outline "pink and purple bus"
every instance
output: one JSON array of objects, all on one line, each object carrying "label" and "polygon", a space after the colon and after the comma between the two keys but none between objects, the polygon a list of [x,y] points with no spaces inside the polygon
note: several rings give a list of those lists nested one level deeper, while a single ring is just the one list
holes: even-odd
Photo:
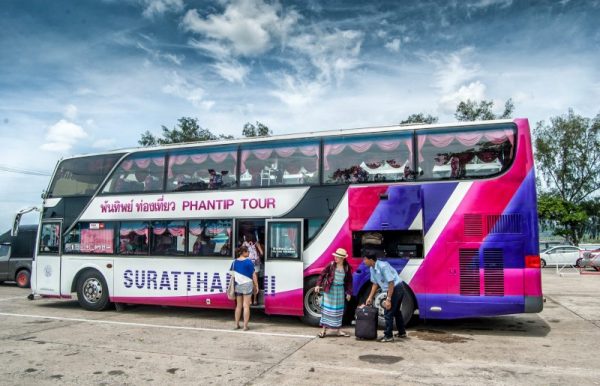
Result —
[{"label": "pink and purple bus", "polygon": [[[297,315],[310,325],[319,323],[320,297],[314,290],[316,279],[337,248],[346,248],[354,273],[354,305],[363,300],[371,283],[361,258],[367,250],[390,262],[399,271],[408,292],[401,309],[407,322],[417,311],[420,318],[445,319],[542,311],[542,300],[534,169],[528,120],[519,119],[466,123],[380,127],[130,149],[59,160],[44,199],[32,277],[33,293],[44,297],[75,298],[87,310],[103,310],[111,304],[146,304],[229,309],[235,307],[225,293],[235,247],[252,244],[260,258],[260,306],[266,314]],[[375,304],[379,306],[385,295],[378,293]]]}]

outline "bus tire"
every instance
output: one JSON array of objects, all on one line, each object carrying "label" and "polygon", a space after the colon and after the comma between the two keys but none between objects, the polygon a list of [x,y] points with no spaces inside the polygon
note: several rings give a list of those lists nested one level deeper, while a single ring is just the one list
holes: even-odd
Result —
[{"label": "bus tire", "polygon": [[30,272],[26,269],[22,269],[17,272],[17,273],[15,277],[15,280],[18,287],[23,288],[29,288],[30,286]]},{"label": "bus tire", "polygon": [[[413,317],[415,309],[416,308],[414,295],[406,283],[403,283],[404,289],[404,296],[402,300],[401,309],[402,314],[405,326],[409,324]],[[378,327],[385,328],[384,308],[382,305],[383,300],[387,297],[386,294],[381,291],[380,287],[375,294],[373,301],[373,305],[378,309]],[[371,289],[371,284],[368,282],[361,292],[359,305],[365,304]]]},{"label": "bus tire", "polygon": [[312,326],[319,326],[320,322],[321,314],[321,294],[317,294],[315,290],[316,285],[318,278],[317,276],[312,276],[304,280],[304,294],[303,298],[304,316],[300,319],[305,323]]},{"label": "bus tire", "polygon": [[77,291],[78,301],[82,308],[92,311],[100,311],[106,309],[110,303],[109,298],[108,287],[102,274],[95,270],[86,270],[78,278],[76,287]]}]

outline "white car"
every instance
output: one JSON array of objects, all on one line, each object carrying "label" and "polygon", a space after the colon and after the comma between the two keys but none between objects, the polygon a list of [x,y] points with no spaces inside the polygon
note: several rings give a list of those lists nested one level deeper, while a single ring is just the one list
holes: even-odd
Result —
[{"label": "white car", "polygon": [[562,246],[558,246],[552,247],[546,250],[540,254],[541,266],[543,269],[545,266],[568,265],[578,266],[581,258],[580,253],[583,250],[577,246],[566,245]]}]

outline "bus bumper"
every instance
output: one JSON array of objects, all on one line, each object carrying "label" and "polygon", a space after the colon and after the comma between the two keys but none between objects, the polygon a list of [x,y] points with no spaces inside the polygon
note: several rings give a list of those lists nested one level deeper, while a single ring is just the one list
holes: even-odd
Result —
[{"label": "bus bumper", "polygon": [[524,312],[527,313],[538,313],[542,311],[543,310],[543,306],[544,300],[543,296],[525,296],[525,303]]}]

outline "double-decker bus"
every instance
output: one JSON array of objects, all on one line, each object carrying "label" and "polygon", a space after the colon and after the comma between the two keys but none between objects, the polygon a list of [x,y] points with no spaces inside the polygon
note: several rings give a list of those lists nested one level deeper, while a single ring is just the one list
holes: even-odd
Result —
[{"label": "double-decker bus", "polygon": [[[528,120],[524,119],[483,122],[367,128],[130,149],[64,159],[58,162],[44,197],[32,279],[33,293],[45,297],[70,298],[75,294],[80,305],[89,310],[102,310],[110,304],[146,304],[234,309],[225,292],[234,249],[244,243],[255,245],[261,260],[260,306],[268,314],[295,315],[314,325],[320,320],[320,299],[314,288],[318,276],[337,248],[346,248],[354,274],[354,300],[363,301],[370,287],[369,273],[360,259],[368,250],[391,263],[400,273],[408,292],[401,306],[406,321],[418,310],[420,318],[454,318],[542,311],[542,299],[534,169]],[[386,294],[378,294],[374,302],[378,307]]]}]

